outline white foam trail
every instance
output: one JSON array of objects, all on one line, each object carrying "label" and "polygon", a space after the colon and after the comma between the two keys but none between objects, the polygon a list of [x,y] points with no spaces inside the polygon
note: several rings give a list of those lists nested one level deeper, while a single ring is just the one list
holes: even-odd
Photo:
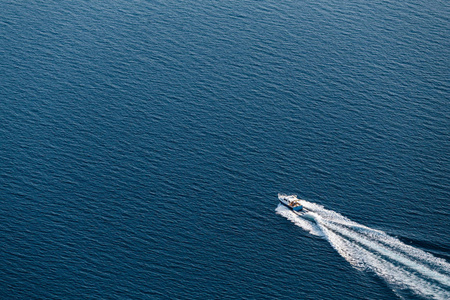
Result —
[{"label": "white foam trail", "polygon": [[447,276],[438,272],[432,270],[426,266],[415,261],[402,254],[395,250],[391,250],[383,245],[383,244],[369,239],[359,234],[356,234],[350,230],[336,226],[331,223],[324,222],[323,225],[338,233],[345,237],[357,242],[362,245],[391,259],[395,261],[399,262],[408,267],[415,270],[420,273],[441,283],[450,287],[450,278]]},{"label": "white foam trail", "polygon": [[312,234],[318,236],[323,236],[323,234],[319,227],[313,223],[301,218],[291,210],[280,204],[277,208],[276,211],[277,213],[286,218],[300,227]]},{"label": "white foam trail", "polygon": [[433,269],[446,274],[446,275],[450,275],[450,265],[444,260],[436,257],[426,252],[403,243],[397,239],[390,236],[383,232],[379,231],[374,231],[369,228],[366,230],[361,230],[356,228],[352,228],[364,234],[369,238],[379,240],[385,245],[415,260],[422,260],[426,261],[429,266]]},{"label": "white foam trail", "polygon": [[[386,234],[382,231],[373,229],[357,223],[333,211],[325,209],[321,206],[311,202],[303,201],[304,207],[310,210],[308,220],[303,218],[281,205],[277,207],[276,212],[285,217],[312,234],[326,238],[337,252],[355,267],[361,270],[370,270],[386,281],[395,291],[402,290],[410,290],[420,296],[435,299],[450,299],[450,264],[445,261],[426,252],[403,243],[399,240]],[[316,222],[307,221],[312,219]]]}]

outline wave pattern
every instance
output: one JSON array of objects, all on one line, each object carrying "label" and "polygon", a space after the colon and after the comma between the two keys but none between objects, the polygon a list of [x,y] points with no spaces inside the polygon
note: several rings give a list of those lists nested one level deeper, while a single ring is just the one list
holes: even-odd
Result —
[{"label": "wave pattern", "polygon": [[423,297],[433,299],[450,299],[450,264],[445,261],[426,252],[408,245],[382,231],[370,228],[352,221],[336,212],[325,209],[321,206],[304,200],[304,205],[309,211],[302,218],[280,204],[275,211],[285,217],[312,234],[324,237],[341,256],[357,269],[371,271],[387,282],[390,287],[400,296],[402,291],[410,292]]}]

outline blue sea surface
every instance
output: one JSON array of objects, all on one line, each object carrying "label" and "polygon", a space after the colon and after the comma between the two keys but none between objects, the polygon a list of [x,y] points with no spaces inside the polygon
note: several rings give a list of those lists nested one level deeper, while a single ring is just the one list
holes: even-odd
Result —
[{"label": "blue sea surface", "polygon": [[[345,0],[176,1],[170,0],[31,1],[3,0],[0,4],[0,299],[448,299],[450,292],[450,2],[441,0],[381,1]],[[316,214],[307,221],[278,206],[277,193],[297,194]]]}]

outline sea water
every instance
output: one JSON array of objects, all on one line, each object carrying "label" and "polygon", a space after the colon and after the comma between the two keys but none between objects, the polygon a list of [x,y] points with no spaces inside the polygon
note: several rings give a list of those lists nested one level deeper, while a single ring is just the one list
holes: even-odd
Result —
[{"label": "sea water", "polygon": [[[27,1],[3,0],[0,5],[0,299],[446,299],[449,292],[450,229],[449,131],[450,7],[447,1],[327,1],[234,1],[122,1]],[[307,221],[278,208],[277,193],[297,194],[317,210]]]}]

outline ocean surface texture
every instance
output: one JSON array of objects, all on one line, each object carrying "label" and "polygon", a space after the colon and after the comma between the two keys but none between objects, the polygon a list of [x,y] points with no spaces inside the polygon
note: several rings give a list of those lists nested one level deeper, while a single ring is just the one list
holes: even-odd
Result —
[{"label": "ocean surface texture", "polygon": [[[87,0],[1,0],[0,5],[0,299],[434,299],[450,299],[450,2],[442,0],[378,1],[294,0],[261,1]],[[305,220],[278,204],[277,193],[297,194],[311,211]]]}]

